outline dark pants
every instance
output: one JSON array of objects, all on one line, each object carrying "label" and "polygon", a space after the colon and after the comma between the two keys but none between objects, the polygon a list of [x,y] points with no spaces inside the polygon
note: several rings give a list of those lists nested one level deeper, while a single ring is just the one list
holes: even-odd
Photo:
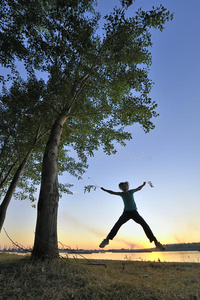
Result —
[{"label": "dark pants", "polygon": [[118,220],[111,230],[107,237],[108,239],[112,240],[115,236],[122,225],[128,221],[128,220],[133,219],[134,221],[142,226],[145,233],[150,242],[155,241],[157,241],[150,228],[143,218],[141,217],[137,211],[138,210],[135,210],[131,211],[124,211],[123,213]]}]

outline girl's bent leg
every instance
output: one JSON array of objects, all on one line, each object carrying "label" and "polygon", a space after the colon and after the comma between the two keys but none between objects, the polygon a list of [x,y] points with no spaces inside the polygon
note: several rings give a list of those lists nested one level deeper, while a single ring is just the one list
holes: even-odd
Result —
[{"label": "girl's bent leg", "polygon": [[145,233],[147,237],[150,241],[150,242],[155,241],[153,242],[157,242],[157,240],[149,226],[146,222],[139,214],[137,211],[134,211],[132,215],[132,218],[134,221],[142,226]]},{"label": "girl's bent leg", "polygon": [[131,217],[129,213],[127,212],[123,212],[123,213],[113,227],[107,237],[107,239],[108,239],[112,240],[115,236],[122,225],[128,221]]}]

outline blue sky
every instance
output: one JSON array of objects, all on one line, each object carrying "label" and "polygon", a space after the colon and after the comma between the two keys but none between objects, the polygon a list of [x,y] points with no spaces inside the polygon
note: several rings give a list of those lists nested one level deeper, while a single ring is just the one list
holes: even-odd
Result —
[{"label": "blue sky", "polygon": [[[150,96],[157,102],[159,117],[154,119],[155,129],[146,135],[138,125],[127,128],[134,136],[124,149],[117,144],[118,153],[108,157],[100,150],[96,152],[94,157],[89,159],[89,167],[82,180],[78,181],[66,173],[60,180],[73,183],[74,195],[64,195],[60,202],[59,208],[58,229],[59,241],[73,248],[98,248],[99,243],[108,233],[123,211],[123,204],[120,197],[110,195],[99,189],[88,194],[83,192],[84,185],[93,183],[87,178],[90,177],[99,185],[112,190],[118,191],[118,183],[126,180],[130,182],[130,187],[134,188],[146,181],[152,181],[154,188],[147,185],[139,192],[135,194],[135,198],[139,212],[149,224],[157,238],[163,243],[192,242],[200,242],[199,235],[200,225],[199,221],[200,209],[199,193],[200,167],[200,134],[198,125],[200,113],[200,85],[199,78],[200,62],[199,58],[200,48],[200,38],[199,34],[200,22],[199,16],[200,4],[198,0],[187,1],[173,0],[166,1],[148,0],[136,0],[129,10],[130,15],[136,11],[139,6],[145,9],[162,4],[172,12],[174,12],[174,20],[167,23],[163,32],[152,30],[152,36],[153,46],[151,50],[153,58],[149,76],[155,83]],[[8,210],[7,217],[4,227],[13,240],[25,245],[33,245],[36,217],[36,210],[27,202],[20,202],[13,199]],[[117,236],[107,248],[150,247],[149,243],[140,226],[130,220],[120,230]],[[103,14],[107,14],[118,1],[114,0],[100,1],[99,7]],[[3,230],[0,236],[0,246],[11,245]]]}]

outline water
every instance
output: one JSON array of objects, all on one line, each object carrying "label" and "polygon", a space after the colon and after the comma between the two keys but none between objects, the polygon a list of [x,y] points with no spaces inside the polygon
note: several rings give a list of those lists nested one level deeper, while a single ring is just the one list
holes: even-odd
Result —
[{"label": "water", "polygon": [[[61,256],[66,257],[66,256],[70,258],[84,259],[85,258],[91,260],[89,259],[104,260],[110,260],[131,261],[142,261],[163,262],[173,262],[194,263],[200,263],[200,251],[176,251],[172,252],[170,251],[154,252],[126,253],[116,253],[108,252],[98,253],[80,254],[82,255],[74,254],[67,254],[62,251],[60,253]],[[8,250],[8,253],[13,253],[23,255],[21,254],[26,254],[27,256],[27,253],[17,252],[9,252]]]},{"label": "water", "polygon": [[[185,262],[196,263],[200,263],[200,252],[196,251],[182,251],[170,252],[164,251],[162,252],[138,253],[110,253],[112,252],[99,253],[83,254],[80,256],[77,254],[67,254],[69,258],[73,258],[74,257],[82,259],[83,258],[89,259],[106,260],[112,260],[133,261],[145,261],[166,262]],[[66,254],[62,253],[62,256],[66,257]]]}]

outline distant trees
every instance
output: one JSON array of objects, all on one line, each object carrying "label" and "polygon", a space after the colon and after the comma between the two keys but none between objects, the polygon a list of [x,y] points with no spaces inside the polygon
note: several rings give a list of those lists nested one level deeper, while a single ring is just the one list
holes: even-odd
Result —
[{"label": "distant trees", "polygon": [[[27,84],[35,81],[42,87],[39,97],[34,101],[34,92],[30,92],[30,98],[25,100],[27,106],[22,113],[24,122],[26,116],[30,118],[34,125],[30,132],[33,139],[31,144],[27,133],[22,140],[22,144],[27,142],[27,146],[23,145],[23,149],[27,149],[39,138],[38,133],[45,134],[44,139],[40,139],[41,145],[34,145],[32,163],[40,157],[42,147],[46,142],[42,165],[42,175],[34,246],[32,254],[33,258],[49,257],[58,258],[57,233],[57,216],[59,196],[58,172],[67,170],[73,174],[81,174],[87,166],[87,157],[101,146],[106,154],[115,153],[114,141],[125,145],[125,140],[131,139],[131,134],[125,131],[125,127],[134,123],[139,123],[146,132],[154,128],[152,118],[157,116],[156,109],[156,104],[149,96],[152,84],[148,76],[148,70],[151,63],[151,54],[148,49],[152,44],[149,28],[153,27],[162,30],[165,22],[173,16],[162,6],[146,12],[139,9],[133,17],[126,17],[126,9],[133,1],[121,1],[121,8],[114,8],[112,13],[106,16],[102,36],[97,33],[100,14],[95,11],[94,0],[78,0],[74,1],[54,0],[25,2],[21,0],[11,2],[7,0],[1,3],[6,26],[0,28],[3,36],[3,51],[10,41],[15,41],[10,53],[1,52],[4,65],[11,64],[13,76],[18,76],[14,63],[14,58],[23,59],[29,78]],[[45,81],[38,81],[33,74],[37,71],[43,71],[49,78]],[[77,153],[80,162],[75,162],[66,152],[71,146]],[[12,156],[12,163],[16,162]]]}]

